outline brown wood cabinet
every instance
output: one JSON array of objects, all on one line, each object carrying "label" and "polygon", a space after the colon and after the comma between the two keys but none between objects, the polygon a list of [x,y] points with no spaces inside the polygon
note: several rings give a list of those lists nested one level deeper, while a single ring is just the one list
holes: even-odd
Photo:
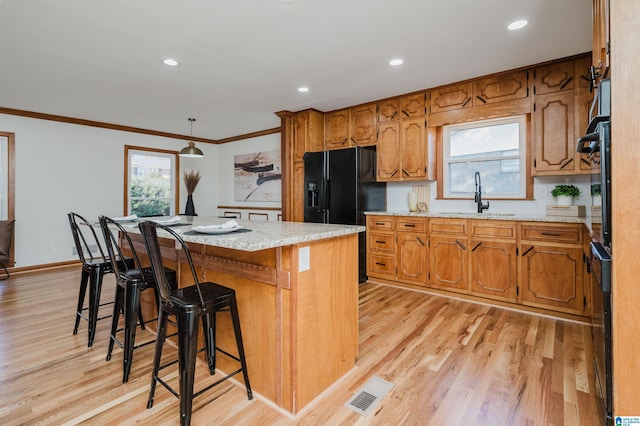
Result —
[{"label": "brown wood cabinet", "polygon": [[375,103],[350,108],[350,117],[349,138],[352,146],[364,146],[375,145],[377,141],[377,107]]},{"label": "brown wood cabinet", "polygon": [[462,219],[453,219],[431,218],[429,222],[429,248],[430,252],[428,282],[431,287],[444,289],[457,292],[468,292],[468,237],[468,220]]},{"label": "brown wood cabinet", "polygon": [[453,110],[455,109],[468,108],[473,106],[473,83],[464,83],[462,84],[452,85],[439,88],[430,91],[430,112],[435,113]]},{"label": "brown wood cabinet", "polygon": [[534,69],[534,94],[539,95],[561,91],[571,91],[576,87],[575,74],[575,65],[574,61],[566,61],[542,66]]},{"label": "brown wood cabinet", "polygon": [[428,243],[426,225],[428,219],[420,218],[415,218],[401,217],[396,219],[396,226],[397,230],[396,237],[397,255],[396,253],[397,267],[397,280],[422,286],[426,286],[427,282],[428,264]]},{"label": "brown wood cabinet", "polygon": [[536,95],[534,104],[533,121],[533,134],[534,156],[532,175],[543,175],[588,174],[596,166],[587,154],[577,153],[576,148],[577,138],[585,133],[588,122],[589,110],[593,97],[588,88],[578,88],[574,90],[559,91],[542,95]]},{"label": "brown wood cabinet", "polygon": [[380,278],[390,280],[395,280],[396,276],[396,243],[395,218],[387,216],[382,216],[372,215],[367,217],[366,223],[367,225],[367,276],[375,278]]},{"label": "brown wood cabinet", "polygon": [[469,277],[471,293],[481,296],[488,296],[492,298],[512,302],[517,302],[517,260],[516,223],[511,221],[472,220],[469,259]]},{"label": "brown wood cabinet", "polygon": [[583,226],[578,224],[559,224],[521,223],[520,227],[519,264],[519,277],[521,293],[521,303],[525,305],[551,309],[563,312],[581,315],[585,314],[586,302],[584,287]]},{"label": "brown wood cabinet", "polygon": [[590,297],[585,291],[585,279],[589,279],[585,262],[589,249],[583,225],[548,222],[519,222],[512,220],[470,219],[404,216],[367,215],[367,273],[369,278],[416,287],[424,287],[502,302],[510,304],[566,314],[584,316],[590,316]]},{"label": "brown wood cabinet", "polygon": [[433,143],[427,138],[426,123],[424,117],[418,117],[383,123],[378,126],[377,159],[377,181],[423,180],[435,178],[435,170],[430,166],[429,157],[430,153],[429,144]]},{"label": "brown wood cabinet", "polygon": [[324,119],[325,135],[325,149],[330,150],[348,148],[352,146],[349,137],[349,128],[350,122],[349,109],[343,109],[327,113],[326,112]]},{"label": "brown wood cabinet", "polygon": [[469,83],[451,85],[435,89],[430,92],[430,112],[435,113],[496,103],[526,98],[529,94],[528,71],[518,71],[516,72],[506,73],[483,78],[477,79]]},{"label": "brown wood cabinet", "polygon": [[528,75],[528,71],[520,71],[479,79],[473,82],[473,105],[477,106],[526,98],[529,94]]},{"label": "brown wood cabinet", "polygon": [[324,150],[324,114],[315,110],[307,110],[296,113],[294,116],[293,142],[294,148],[294,161],[298,161],[303,160],[304,152],[320,152]]}]

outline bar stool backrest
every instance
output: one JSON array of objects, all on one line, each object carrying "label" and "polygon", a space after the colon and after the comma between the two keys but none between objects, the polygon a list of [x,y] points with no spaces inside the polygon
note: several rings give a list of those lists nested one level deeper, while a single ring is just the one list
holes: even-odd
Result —
[{"label": "bar stool backrest", "polygon": [[110,226],[115,226],[124,238],[124,243],[134,259],[133,267],[138,270],[142,271],[142,267],[132,241],[127,231],[123,228],[121,224],[106,216],[99,216],[100,227],[104,236],[105,243],[109,257],[112,261],[112,266],[117,275],[126,275],[130,268],[130,264],[127,262],[120,262],[117,260],[126,258],[123,254],[121,247],[117,239]]},{"label": "bar stool backrest", "polygon": [[[91,223],[77,213],[69,212],[68,217],[77,252],[82,263],[86,266],[90,266],[93,260],[99,259],[107,263],[108,259],[105,254],[94,228]],[[94,243],[99,253],[99,256],[91,251],[91,244]]]},{"label": "bar stool backrest", "polygon": [[164,266],[157,234],[157,228],[159,228],[167,233],[179,243],[189,265],[194,283],[201,302],[202,309],[206,309],[204,300],[200,289],[198,277],[196,272],[188,246],[182,238],[173,230],[169,227],[158,224],[152,221],[143,221],[138,225],[144,239],[152,269],[159,290],[160,296],[164,303],[171,303],[169,282],[164,272]]}]

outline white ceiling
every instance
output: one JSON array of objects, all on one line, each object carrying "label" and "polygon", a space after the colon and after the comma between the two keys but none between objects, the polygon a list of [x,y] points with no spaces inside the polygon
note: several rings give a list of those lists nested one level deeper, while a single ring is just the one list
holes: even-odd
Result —
[{"label": "white ceiling", "polygon": [[[153,0],[0,0],[0,106],[181,134],[189,134],[188,116],[197,119],[192,132],[197,137],[220,139],[280,126],[275,111],[314,108],[327,111],[591,50],[591,0]],[[528,19],[530,25],[519,31],[509,31],[506,24],[518,18]],[[168,67],[161,62],[168,56],[180,61],[179,67]],[[389,67],[388,60],[397,57],[405,59],[401,67]],[[309,86],[309,93],[298,93],[297,86]]]}]

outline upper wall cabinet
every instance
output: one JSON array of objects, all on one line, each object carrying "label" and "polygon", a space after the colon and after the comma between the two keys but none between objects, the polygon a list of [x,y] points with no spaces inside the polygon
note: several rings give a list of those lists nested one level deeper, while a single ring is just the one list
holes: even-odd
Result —
[{"label": "upper wall cabinet", "polygon": [[473,106],[473,87],[472,83],[461,84],[432,90],[430,94],[430,109],[431,113],[441,112]]},{"label": "upper wall cabinet", "polygon": [[593,97],[589,90],[589,57],[583,57],[572,61],[568,61],[536,68],[534,79],[534,93],[535,93],[532,130],[534,153],[532,175],[562,175],[589,174],[596,165],[587,155],[576,152],[576,141],[586,130],[590,105]]},{"label": "upper wall cabinet", "polygon": [[526,98],[529,94],[528,85],[528,71],[520,71],[484,78],[478,79],[470,83],[466,83],[435,89],[431,93],[430,109],[431,113],[443,112],[453,110]]},{"label": "upper wall cabinet", "polygon": [[295,114],[293,124],[294,161],[302,161],[305,152],[320,152],[324,150],[323,140],[324,130],[324,114],[315,110],[305,110]]},{"label": "upper wall cabinet", "polygon": [[575,66],[574,61],[568,61],[566,62],[556,63],[545,66],[539,67],[534,70],[534,94],[539,95],[561,91],[566,91],[573,90],[575,86]]},{"label": "upper wall cabinet", "polygon": [[341,110],[333,111],[325,114],[325,146],[326,150],[347,148],[351,146],[349,139],[349,109],[343,109]]},{"label": "upper wall cabinet", "polygon": [[521,71],[482,79],[478,80],[473,83],[473,93],[474,97],[473,102],[474,106],[482,105],[519,99],[527,97],[529,93],[528,86],[528,71]]},{"label": "upper wall cabinet", "polygon": [[378,102],[378,123],[384,123],[407,118],[420,117],[425,115],[426,111],[426,98],[425,93],[420,93],[397,98],[389,99]]},{"label": "upper wall cabinet", "polygon": [[375,145],[377,141],[377,107],[375,103],[362,105],[350,109],[350,125],[349,130],[351,143],[356,146],[360,146]]},{"label": "upper wall cabinet", "polygon": [[330,112],[325,114],[325,146],[327,150],[350,148],[350,147],[361,146],[375,145],[377,141],[377,107],[375,103],[371,103],[350,108]]}]

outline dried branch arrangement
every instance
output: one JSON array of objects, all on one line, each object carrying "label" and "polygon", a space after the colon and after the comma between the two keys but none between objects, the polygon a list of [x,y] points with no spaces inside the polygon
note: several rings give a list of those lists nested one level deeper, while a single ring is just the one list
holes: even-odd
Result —
[{"label": "dried branch arrangement", "polygon": [[201,178],[199,172],[195,171],[191,171],[189,172],[184,172],[184,181],[187,191],[188,195],[192,195]]}]

